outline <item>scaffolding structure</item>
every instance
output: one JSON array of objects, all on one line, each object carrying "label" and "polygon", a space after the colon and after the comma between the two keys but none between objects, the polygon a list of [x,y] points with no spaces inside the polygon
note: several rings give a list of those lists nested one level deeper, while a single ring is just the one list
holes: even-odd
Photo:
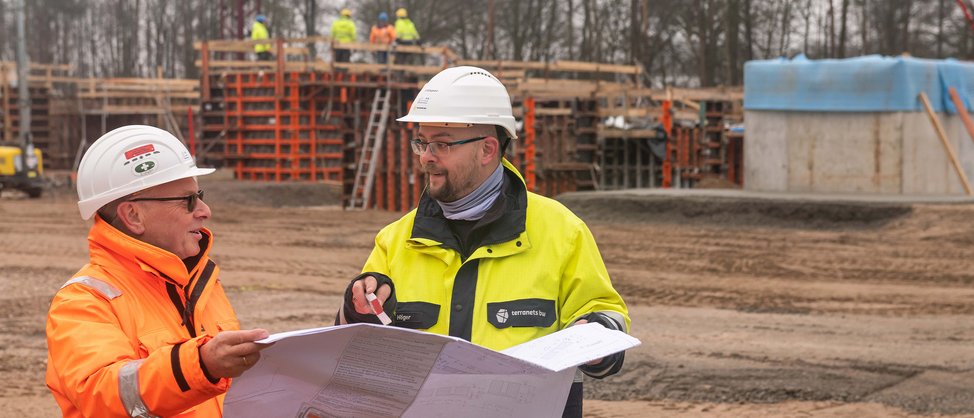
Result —
[{"label": "scaffolding structure", "polygon": [[[271,61],[224,60],[248,56],[256,41],[199,41],[200,80],[136,79],[85,79],[66,76],[69,68],[41,66],[31,74],[30,85],[40,90],[32,97],[49,102],[48,119],[41,110],[35,111],[35,141],[55,168],[70,168],[83,150],[87,138],[94,138],[118,126],[134,123],[152,124],[171,131],[185,142],[202,165],[230,168],[237,179],[255,181],[306,181],[341,185],[346,206],[355,192],[355,175],[376,90],[389,91],[389,119],[406,114],[416,94],[430,77],[450,65],[473,65],[487,69],[500,78],[510,92],[515,117],[523,123],[506,155],[523,173],[528,189],[549,196],[571,191],[606,190],[653,187],[696,187],[716,178],[731,187],[742,183],[743,134],[729,132],[728,126],[742,120],[742,89],[647,89],[640,84],[642,69],[637,66],[566,61],[541,62],[465,61],[443,46],[386,47],[367,44],[335,44],[326,37],[268,40],[276,54]],[[426,180],[408,143],[415,133],[415,124],[389,122],[378,136],[382,141],[369,188],[368,207],[396,211],[408,210],[417,204]],[[356,62],[344,63],[322,60],[307,51],[333,51],[352,48]],[[3,106],[4,137],[15,134],[15,113]],[[396,64],[396,52],[416,54],[421,65]],[[390,59],[382,65],[368,61],[375,51],[386,51]],[[2,104],[15,99],[4,86]],[[51,132],[48,140],[39,134]]]},{"label": "scaffolding structure", "polygon": [[[30,131],[34,145],[41,149],[52,148],[51,123],[51,83],[44,81],[44,77],[52,77],[68,70],[69,66],[30,64],[28,75],[28,94],[30,98],[31,122]],[[19,99],[16,63],[0,61],[0,118],[0,130],[3,134],[0,138],[3,142],[10,143],[16,142],[21,130],[20,117],[18,110]]]},{"label": "scaffolding structure", "polygon": [[[740,120],[741,89],[699,89],[649,90],[638,84],[643,70],[637,66],[565,61],[543,62],[485,61],[462,60],[445,47],[388,47],[366,44],[334,44],[326,37],[271,40],[276,59],[269,61],[230,61],[214,59],[221,54],[251,50],[256,41],[216,41],[199,43],[204,126],[200,154],[208,162],[233,168],[238,179],[264,181],[312,181],[342,184],[346,206],[354,193],[355,168],[370,114],[368,105],[378,89],[390,89],[392,117],[407,113],[410,101],[425,81],[448,65],[471,65],[485,68],[500,78],[510,92],[515,116],[525,123],[508,150],[508,158],[522,170],[529,190],[551,196],[570,191],[659,187],[691,187],[708,178],[725,176],[732,182],[741,169],[740,152],[729,152],[724,119]],[[414,131],[412,124],[388,123],[375,167],[374,184],[367,199],[370,207],[399,211],[409,210],[418,202],[425,180],[407,143]],[[309,49],[323,50],[350,49],[359,57],[355,63],[326,62],[308,54]],[[419,61],[430,65],[399,65],[394,53],[406,51],[423,56]],[[386,64],[369,63],[369,53],[386,50],[390,59]],[[661,129],[664,112],[672,123],[669,130]]]},{"label": "scaffolding structure", "polygon": [[[154,125],[170,131],[185,142],[191,142],[195,136],[191,129],[192,114],[198,111],[200,96],[197,80],[186,80],[155,78],[81,78],[70,75],[73,70],[69,65],[31,63],[28,83],[31,100],[31,132],[34,145],[43,152],[46,166],[56,170],[71,169],[77,162],[86,145],[109,130],[128,124],[141,124]],[[17,89],[12,87],[16,82],[13,62],[0,62],[0,129],[3,141],[15,141],[20,129],[16,105]]]}]

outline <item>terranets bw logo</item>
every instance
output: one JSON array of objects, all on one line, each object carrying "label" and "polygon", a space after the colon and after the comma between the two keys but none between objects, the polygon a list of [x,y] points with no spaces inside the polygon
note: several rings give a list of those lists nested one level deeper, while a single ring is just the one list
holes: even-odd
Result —
[{"label": "terranets bw logo", "polygon": [[496,316],[497,322],[503,324],[507,322],[511,316],[525,316],[546,317],[547,312],[540,310],[515,310],[509,311],[506,309],[502,308],[497,311]]}]

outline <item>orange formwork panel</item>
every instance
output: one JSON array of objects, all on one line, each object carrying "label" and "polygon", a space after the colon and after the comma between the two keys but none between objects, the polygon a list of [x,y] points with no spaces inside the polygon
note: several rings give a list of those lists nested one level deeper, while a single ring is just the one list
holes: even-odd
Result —
[{"label": "orange formwork panel", "polygon": [[[226,90],[225,119],[226,140],[224,158],[234,163],[236,177],[242,179],[282,181],[312,181],[325,180],[338,181],[341,176],[341,139],[337,137],[340,126],[323,120],[318,116],[319,102],[300,94],[306,80],[319,80],[318,74],[292,72],[283,74],[279,82],[276,74],[228,74],[223,81]],[[282,96],[275,94],[280,89]]]}]

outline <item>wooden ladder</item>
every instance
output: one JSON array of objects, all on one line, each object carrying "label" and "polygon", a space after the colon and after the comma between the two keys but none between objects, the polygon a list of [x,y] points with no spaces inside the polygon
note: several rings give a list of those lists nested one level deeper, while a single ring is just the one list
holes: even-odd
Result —
[{"label": "wooden ladder", "polygon": [[346,209],[366,209],[369,204],[375,176],[376,163],[384,141],[389,111],[389,102],[391,94],[391,89],[380,89],[376,90],[366,131],[357,165],[352,192]]}]

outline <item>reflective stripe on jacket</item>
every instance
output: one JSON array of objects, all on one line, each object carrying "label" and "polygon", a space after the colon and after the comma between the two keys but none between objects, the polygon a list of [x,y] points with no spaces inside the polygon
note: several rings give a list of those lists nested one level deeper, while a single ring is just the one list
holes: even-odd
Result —
[{"label": "reflective stripe on jacket", "polygon": [[387,24],[380,28],[377,24],[371,28],[370,37],[370,43],[379,44],[391,44],[396,38],[396,32],[392,25]]},{"label": "reflective stripe on jacket", "polygon": [[613,287],[591,232],[579,218],[557,201],[527,191],[519,174],[505,159],[505,179],[503,215],[491,224],[479,247],[470,249],[465,260],[438,204],[424,193],[418,208],[381,230],[375,240],[375,246],[363,269],[364,272],[378,272],[388,275],[395,284],[397,298],[396,325],[465,338],[474,343],[496,350],[501,350],[563,329],[583,315],[598,311],[617,313],[624,321],[627,330],[630,322],[625,303]]},{"label": "reflective stripe on jacket", "polygon": [[413,23],[409,18],[398,18],[395,23],[395,31],[397,39],[407,41],[418,40],[420,36]]},{"label": "reflective stripe on jacket", "polygon": [[355,42],[357,37],[355,23],[350,18],[342,16],[332,24],[331,31],[331,37],[338,42]]},{"label": "reflective stripe on jacket", "polygon": [[[239,323],[219,281],[219,269],[207,256],[213,241],[211,231],[204,229],[200,254],[184,262],[174,254],[127,236],[97,217],[89,233],[90,263],[85,266],[56,293],[50,307],[46,328],[49,354],[46,381],[65,417],[127,417],[131,416],[200,417],[218,417],[222,415],[222,401],[230,383],[230,379],[221,379],[214,383],[208,380],[201,368],[198,348],[220,330],[239,330]],[[191,306],[189,314],[176,307],[176,302],[185,307],[188,298]]]},{"label": "reflective stripe on jacket", "polygon": [[[251,32],[251,39],[256,40],[269,39],[269,33],[265,25],[259,22],[254,22]],[[254,52],[257,53],[270,51],[271,46],[268,42],[267,44],[258,44],[254,45]]]}]

